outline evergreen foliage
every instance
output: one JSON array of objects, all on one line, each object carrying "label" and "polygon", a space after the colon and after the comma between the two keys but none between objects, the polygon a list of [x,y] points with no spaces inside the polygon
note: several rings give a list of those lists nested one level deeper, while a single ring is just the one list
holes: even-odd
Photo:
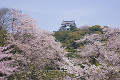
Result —
[{"label": "evergreen foliage", "polygon": [[0,28],[0,46],[4,46],[6,42],[7,32],[7,30],[4,30],[1,26]]},{"label": "evergreen foliage", "polygon": [[98,31],[102,32],[102,29],[100,25],[94,25],[96,26],[89,27],[87,28],[91,31]]},{"label": "evergreen foliage", "polygon": [[97,33],[101,35],[103,34],[102,31],[102,27],[98,25],[94,25],[96,26],[88,27],[89,31],[75,28],[76,27],[72,27],[71,30],[67,31],[62,31],[60,32],[58,31],[54,33],[54,38],[55,36],[56,40],[60,41],[63,45],[63,47],[66,47],[66,51],[71,52],[75,53],[73,52],[75,52],[74,49],[80,48],[86,44],[90,42],[85,41],[81,43],[76,43],[75,41],[80,39],[86,34],[90,34]]}]

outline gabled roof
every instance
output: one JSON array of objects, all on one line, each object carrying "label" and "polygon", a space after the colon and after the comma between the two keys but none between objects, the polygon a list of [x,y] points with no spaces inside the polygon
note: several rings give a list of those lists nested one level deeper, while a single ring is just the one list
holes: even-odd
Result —
[{"label": "gabled roof", "polygon": [[75,24],[75,23],[74,19],[73,21],[64,21],[63,20],[62,25],[69,24]]}]

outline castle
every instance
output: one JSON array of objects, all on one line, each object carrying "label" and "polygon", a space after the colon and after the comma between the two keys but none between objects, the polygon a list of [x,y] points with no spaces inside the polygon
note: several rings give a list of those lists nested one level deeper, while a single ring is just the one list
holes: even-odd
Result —
[{"label": "castle", "polygon": [[74,19],[73,21],[63,21],[59,30],[60,31],[70,30],[72,26],[73,27],[77,27],[76,26]]}]

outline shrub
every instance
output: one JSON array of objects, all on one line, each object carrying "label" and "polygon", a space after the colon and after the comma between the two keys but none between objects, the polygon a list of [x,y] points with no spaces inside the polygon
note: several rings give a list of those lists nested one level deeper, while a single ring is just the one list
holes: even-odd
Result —
[{"label": "shrub", "polygon": [[101,33],[102,29],[100,25],[96,25],[88,28],[90,29],[88,30],[93,31],[100,31]]}]

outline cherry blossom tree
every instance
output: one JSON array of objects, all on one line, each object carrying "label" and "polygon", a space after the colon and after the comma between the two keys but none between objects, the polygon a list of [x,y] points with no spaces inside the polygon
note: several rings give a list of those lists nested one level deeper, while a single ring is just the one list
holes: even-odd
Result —
[{"label": "cherry blossom tree", "polygon": [[[1,59],[8,56],[9,57],[13,56],[12,57],[15,62],[13,63],[15,64],[11,64],[11,66],[15,66],[15,68],[11,69],[11,73],[5,66],[4,64],[3,67],[0,68],[1,70],[2,71],[6,71],[6,72],[5,75],[10,76],[12,73],[14,71],[17,71],[17,73],[28,73],[28,71],[27,70],[32,66],[30,65],[34,65],[36,69],[43,70],[45,69],[46,65],[50,65],[47,67],[52,67],[54,69],[58,70],[62,64],[62,54],[65,54],[65,52],[63,48],[61,47],[62,45],[58,42],[55,41],[55,39],[50,32],[40,29],[38,29],[36,24],[34,20],[34,19],[29,16],[24,14],[17,10],[14,9],[10,10],[11,17],[10,15],[11,21],[11,25],[8,32],[7,38],[8,44],[12,45],[11,46],[7,46],[5,50],[8,51],[7,54],[4,54],[0,55]],[[34,70],[32,69],[29,70],[31,72]],[[11,49],[11,50],[9,53],[9,49]],[[6,73],[9,72],[9,75],[7,74]],[[6,68],[6,70],[2,69],[5,68]],[[17,70],[16,70],[16,66],[17,66]],[[2,67],[2,64],[1,65]]]},{"label": "cherry blossom tree", "polygon": [[[19,62],[14,65],[18,65],[17,64],[20,66],[19,69],[22,70],[23,73],[28,72],[27,69],[31,67],[31,65],[34,65],[36,69],[43,70],[44,70],[47,65],[52,68],[56,70],[61,69],[59,68],[63,65],[62,62],[63,61],[62,58],[63,54],[65,54],[65,52],[63,48],[61,47],[62,45],[58,42],[55,41],[55,39],[50,32],[40,29],[38,29],[36,24],[33,18],[29,17],[29,16],[24,14],[19,11],[15,10],[11,10],[11,14],[12,14],[11,18],[15,20],[12,22],[12,26],[8,36],[8,42],[13,45],[14,45],[14,48],[17,48],[13,56],[16,62]],[[29,71],[31,72],[34,70],[32,69],[30,70]]]},{"label": "cherry blossom tree", "polygon": [[89,28],[90,26],[86,24],[81,26],[80,25],[79,29],[87,31],[89,31]]},{"label": "cherry blossom tree", "polygon": [[[103,79],[104,80],[109,79],[109,80],[113,79],[115,80],[120,78],[120,54],[119,56],[120,50],[119,51],[120,45],[120,43],[119,45],[120,41],[120,30],[118,29],[114,29],[107,27],[103,29],[104,34],[102,36],[99,34],[93,34],[85,35],[82,39],[75,41],[78,43],[80,43],[84,41],[88,42],[87,45],[86,43],[82,49],[78,49],[77,53],[75,53],[81,56],[81,60],[80,58],[79,61],[76,59],[72,59],[76,62],[75,64],[77,65],[82,64],[80,65],[84,66],[84,70],[83,68],[85,74],[82,77],[86,79],[95,80]],[[103,38],[107,38],[106,41],[102,42]],[[89,78],[87,77],[88,75],[89,77]]]},{"label": "cherry blossom tree", "polygon": [[[14,62],[15,63],[14,59],[12,59],[12,56],[14,55],[10,54],[10,52],[12,49],[10,51],[10,49],[6,51],[3,52],[3,50],[7,48],[9,46],[6,47],[0,47],[0,79],[3,80],[7,80],[7,77],[14,73],[14,71],[16,71],[18,67],[19,66],[13,66]],[[7,55],[7,53],[8,53],[8,54]]]}]

